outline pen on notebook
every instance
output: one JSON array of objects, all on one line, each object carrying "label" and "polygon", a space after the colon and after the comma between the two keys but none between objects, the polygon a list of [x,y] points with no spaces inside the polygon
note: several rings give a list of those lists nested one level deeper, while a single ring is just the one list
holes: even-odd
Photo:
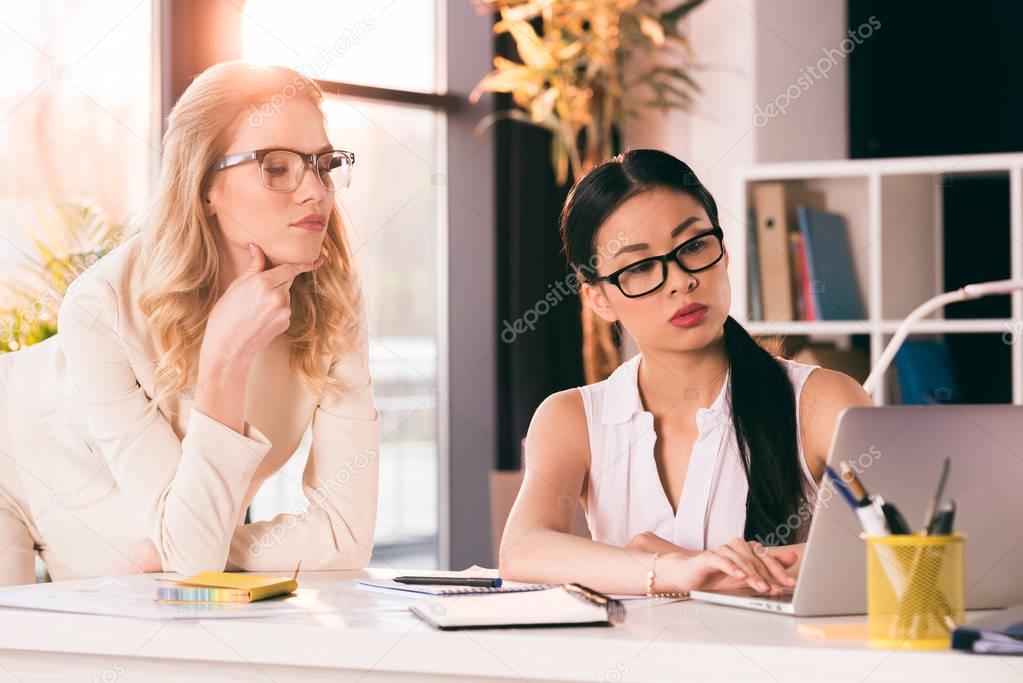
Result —
[{"label": "pen on notebook", "polygon": [[401,576],[393,579],[396,582],[408,585],[434,585],[489,588],[496,588],[502,586],[502,579],[498,578],[470,577],[435,576]]},{"label": "pen on notebook", "polygon": [[950,463],[950,458],[946,457],[943,462],[936,490],[934,496],[927,509],[923,526],[923,533],[928,534],[941,499],[948,475]]}]

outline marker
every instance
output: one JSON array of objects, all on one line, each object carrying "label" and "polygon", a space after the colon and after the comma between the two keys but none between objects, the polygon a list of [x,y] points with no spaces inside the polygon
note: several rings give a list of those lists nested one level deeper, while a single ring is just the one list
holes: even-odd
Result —
[{"label": "marker", "polygon": [[867,499],[870,501],[865,505],[861,505],[855,510],[865,532],[871,535],[888,535],[891,533],[887,523],[883,508],[884,504],[883,498],[879,495],[875,495]]},{"label": "marker", "polygon": [[825,473],[835,481],[836,487],[856,514],[864,531],[870,535],[889,535],[889,531],[883,509],[884,500],[879,496],[869,497],[865,490],[847,464],[844,461],[841,465],[845,477],[840,477],[828,466],[824,463]]},{"label": "marker", "polygon": [[882,510],[888,527],[892,534],[910,534],[910,528],[904,517],[892,503],[884,502],[882,505]]}]

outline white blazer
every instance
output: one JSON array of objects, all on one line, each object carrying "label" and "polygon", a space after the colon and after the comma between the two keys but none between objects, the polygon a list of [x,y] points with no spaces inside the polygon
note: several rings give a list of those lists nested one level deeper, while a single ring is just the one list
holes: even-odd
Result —
[{"label": "white blazer", "polygon": [[[14,516],[23,523],[55,580],[104,575],[124,563],[142,539],[154,543],[165,571],[240,570],[292,570],[301,559],[304,569],[350,569],[365,566],[372,550],[378,482],[379,419],[368,369],[365,333],[358,353],[344,359],[322,359],[330,374],[352,389],[317,401],[291,373],[282,335],[254,357],[247,384],[245,431],[239,433],[194,408],[194,388],[159,406],[152,400],[157,354],[138,306],[140,238],[135,234],[74,281],[59,308],[59,334],[36,345],[0,357],[0,484],[0,521],[10,536]],[[310,422],[313,430],[312,447],[302,484],[310,506],[307,512],[285,513],[269,521],[243,525],[246,508],[261,484],[293,454]]]}]

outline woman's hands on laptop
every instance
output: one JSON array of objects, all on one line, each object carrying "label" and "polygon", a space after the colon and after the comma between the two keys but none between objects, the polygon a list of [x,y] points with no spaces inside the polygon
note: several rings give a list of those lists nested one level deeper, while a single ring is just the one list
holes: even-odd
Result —
[{"label": "woman's hands on laptop", "polygon": [[794,586],[796,581],[789,571],[798,564],[800,555],[789,546],[784,548],[766,548],[756,541],[748,541],[737,537],[711,550],[695,551],[679,547],[651,532],[644,532],[634,537],[627,548],[635,550],[665,553],[658,567],[658,575],[666,579],[665,583],[682,590],[725,590],[749,587],[761,593],[777,594]]}]

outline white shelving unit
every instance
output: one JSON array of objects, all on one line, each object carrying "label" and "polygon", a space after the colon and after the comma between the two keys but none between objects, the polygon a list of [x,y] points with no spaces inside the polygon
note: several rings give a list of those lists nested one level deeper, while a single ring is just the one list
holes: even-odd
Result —
[{"label": "white shelving unit", "polygon": [[[1023,278],[1023,153],[863,160],[837,160],[753,165],[739,169],[733,205],[741,210],[738,215],[722,210],[733,288],[731,314],[754,335],[808,335],[824,337],[868,335],[872,366],[902,319],[919,304],[944,290],[942,260],[942,187],[963,176],[1005,176],[1009,182],[1010,236],[1008,245],[992,245],[994,258],[1009,258],[1011,278]],[[868,316],[866,320],[826,321],[749,320],[747,242],[745,226],[753,184],[771,181],[793,183],[825,193],[828,210],[843,214],[847,222],[855,269]],[[944,320],[942,311],[916,325],[912,332],[931,334],[974,333],[1002,333],[1012,348],[1012,403],[1023,406],[1023,292],[1011,294],[1011,318]],[[883,384],[875,400],[879,404],[886,402]]]}]

